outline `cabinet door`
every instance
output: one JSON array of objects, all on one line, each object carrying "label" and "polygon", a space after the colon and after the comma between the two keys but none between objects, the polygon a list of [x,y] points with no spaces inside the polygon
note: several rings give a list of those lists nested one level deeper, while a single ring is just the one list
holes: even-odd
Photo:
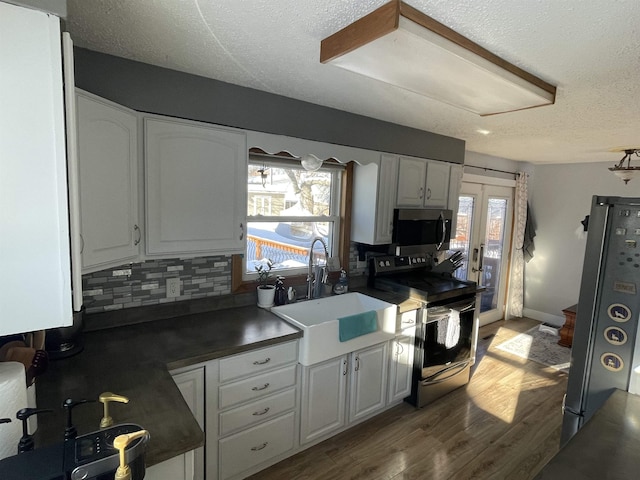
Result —
[{"label": "cabinet door", "polygon": [[349,420],[351,422],[367,417],[383,409],[386,404],[387,378],[387,365],[388,361],[387,350],[388,343],[387,342],[352,353]]},{"label": "cabinet door", "polygon": [[243,251],[247,156],[245,135],[239,132],[168,119],[145,118],[145,153],[147,254],[211,253],[218,252],[231,253]]},{"label": "cabinet door", "polygon": [[303,367],[301,417],[301,434],[300,443],[305,444],[328,434],[345,426],[346,389],[348,369],[347,357],[343,356],[311,366]]},{"label": "cabinet door", "polygon": [[449,174],[450,168],[449,164],[442,162],[428,161],[426,181],[426,190],[424,200],[424,207],[436,207],[447,208],[449,185]]},{"label": "cabinet door", "polygon": [[[172,376],[182,395],[201,428],[205,430],[205,403],[204,380],[204,367],[198,367],[191,369],[183,369],[172,372]],[[185,453],[182,462],[184,466],[184,478],[190,480],[204,480],[204,447],[200,447],[195,450]]]},{"label": "cabinet door", "polygon": [[[0,300],[1,310],[0,335],[71,325],[72,320],[70,276],[69,237],[62,72],[59,18],[38,11],[0,2],[0,262],[5,273],[0,281]],[[35,283],[43,287],[34,288]]]},{"label": "cabinet door", "polygon": [[[412,372],[413,368],[414,340],[415,334],[409,333],[408,330],[404,332],[409,334],[398,335],[395,339],[390,341],[390,362],[389,379],[388,404],[396,403],[401,401],[411,393]],[[411,332],[416,332],[414,327]]]},{"label": "cabinet door", "polygon": [[363,165],[356,165],[354,175],[353,191],[352,226],[351,237],[352,241],[373,245],[391,243],[392,237],[392,230],[393,210],[396,204],[398,165],[398,156],[386,154],[378,154],[378,158],[370,163]]},{"label": "cabinet door", "polygon": [[427,164],[425,160],[407,158],[401,157],[399,161],[398,174],[397,201],[397,206],[408,207],[419,207],[423,206],[425,181],[427,170]]},{"label": "cabinet door", "polygon": [[147,468],[145,474],[145,480],[193,480],[193,452],[194,451],[179,455],[160,463]]},{"label": "cabinet door", "polygon": [[76,98],[78,131],[78,161],[83,270],[99,267],[115,266],[136,258],[139,252],[140,232],[138,221],[137,140],[137,118],[135,113],[100,98],[79,93]]},{"label": "cabinet door", "polygon": [[375,243],[380,244],[391,243],[392,239],[393,217],[393,210],[396,204],[397,190],[398,158],[395,156],[383,154],[381,158],[378,181],[378,195],[376,205],[376,222]]}]

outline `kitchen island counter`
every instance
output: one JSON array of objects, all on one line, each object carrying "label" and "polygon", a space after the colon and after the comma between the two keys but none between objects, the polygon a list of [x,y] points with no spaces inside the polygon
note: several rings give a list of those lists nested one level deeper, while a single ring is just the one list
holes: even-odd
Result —
[{"label": "kitchen island counter", "polygon": [[[129,404],[111,403],[110,413],[116,423],[136,423],[149,431],[151,436],[147,449],[146,464],[150,466],[204,445],[204,435],[171,377],[170,370],[186,367],[218,358],[297,339],[302,336],[302,332],[265,310],[252,305],[192,314],[83,333],[84,350],[78,355],[65,359],[50,361],[48,371],[37,380],[37,408],[50,408],[54,412],[39,415],[37,432],[35,436],[36,448],[62,442],[66,417],[61,406],[65,398],[97,400],[101,392],[109,391],[129,397]],[[78,406],[73,411],[73,422],[80,435],[98,430],[102,412],[102,404],[97,402]]]},{"label": "kitchen island counter", "polygon": [[610,397],[593,416],[546,465],[535,478],[536,480],[577,479],[590,480],[636,478],[640,467],[640,457],[638,453],[640,446],[640,396],[619,390],[614,390]]}]

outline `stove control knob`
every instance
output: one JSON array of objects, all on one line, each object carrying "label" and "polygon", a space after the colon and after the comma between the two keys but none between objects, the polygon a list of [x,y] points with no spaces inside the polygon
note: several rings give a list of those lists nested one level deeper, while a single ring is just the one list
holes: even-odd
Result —
[{"label": "stove control knob", "polygon": [[385,262],[385,266],[390,267],[390,261],[388,260],[386,261]]},{"label": "stove control knob", "polygon": [[384,261],[380,260],[382,261],[379,261],[379,265],[380,267],[384,267]]}]

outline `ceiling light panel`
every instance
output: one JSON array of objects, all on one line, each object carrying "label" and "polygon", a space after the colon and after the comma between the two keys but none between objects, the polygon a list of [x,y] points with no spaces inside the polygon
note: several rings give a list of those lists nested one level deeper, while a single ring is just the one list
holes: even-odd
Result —
[{"label": "ceiling light panel", "polygon": [[503,60],[445,26],[400,1],[394,0],[322,41],[321,50],[321,61],[349,70],[480,115],[489,115],[553,104],[555,99],[555,87]]}]

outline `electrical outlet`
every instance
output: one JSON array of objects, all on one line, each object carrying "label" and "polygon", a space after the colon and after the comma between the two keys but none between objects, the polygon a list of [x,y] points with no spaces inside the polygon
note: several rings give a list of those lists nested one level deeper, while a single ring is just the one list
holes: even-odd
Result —
[{"label": "electrical outlet", "polygon": [[180,296],[180,278],[176,277],[174,278],[167,278],[166,283],[166,298],[172,298]]}]

